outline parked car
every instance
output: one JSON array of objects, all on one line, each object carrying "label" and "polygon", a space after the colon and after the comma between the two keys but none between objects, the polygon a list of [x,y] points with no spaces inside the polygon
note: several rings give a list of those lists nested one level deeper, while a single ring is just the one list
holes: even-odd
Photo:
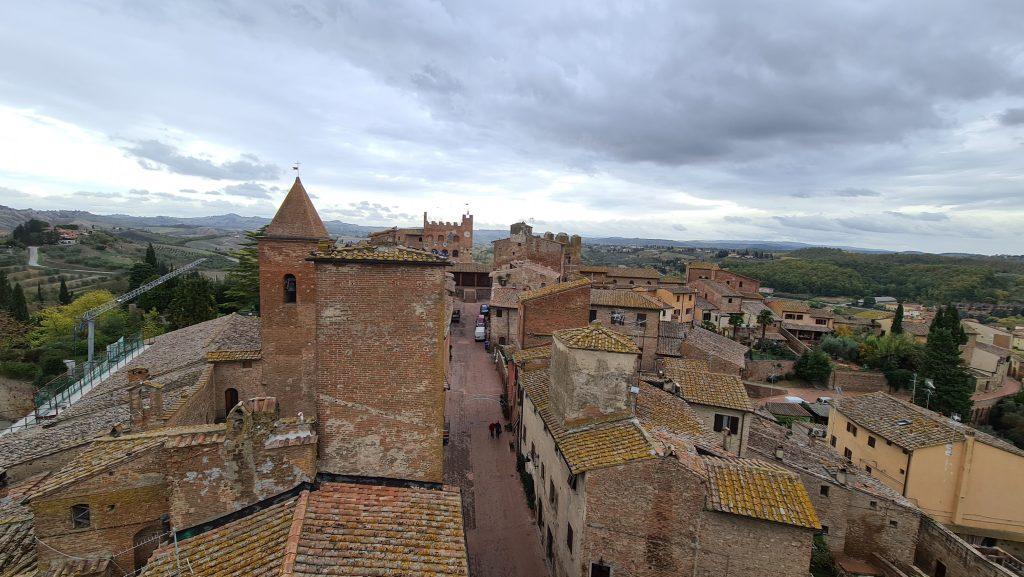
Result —
[{"label": "parked car", "polygon": [[461,312],[459,309],[455,309],[452,314],[451,321],[453,323],[460,323],[461,317]]},{"label": "parked car", "polygon": [[486,322],[484,315],[478,315],[477,317],[475,326],[480,327],[485,326]]},{"label": "parked car", "polygon": [[486,331],[485,326],[479,325],[475,327],[474,335],[475,341],[484,341],[486,336]]},{"label": "parked car", "polygon": [[486,315],[489,314],[489,305],[487,304],[481,304],[479,310],[480,314]]}]

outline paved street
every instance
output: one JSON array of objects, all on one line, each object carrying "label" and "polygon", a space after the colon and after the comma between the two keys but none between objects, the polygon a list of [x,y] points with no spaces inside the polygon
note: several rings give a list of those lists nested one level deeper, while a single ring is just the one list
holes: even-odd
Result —
[{"label": "paved street", "polygon": [[451,390],[447,392],[446,418],[451,426],[451,439],[445,454],[445,482],[461,487],[463,498],[470,572],[473,577],[543,577],[548,575],[539,536],[515,469],[515,454],[509,447],[514,435],[506,430],[498,440],[489,437],[488,424],[495,421],[504,423],[499,404],[501,386],[490,356],[472,337],[473,325],[480,303],[455,303],[462,309],[462,323],[453,326],[453,358],[450,377]]}]

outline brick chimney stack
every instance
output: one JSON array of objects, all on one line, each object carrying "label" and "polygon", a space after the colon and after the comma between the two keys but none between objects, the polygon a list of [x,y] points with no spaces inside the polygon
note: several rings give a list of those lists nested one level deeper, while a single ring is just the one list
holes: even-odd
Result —
[{"label": "brick chimney stack", "polygon": [[[129,403],[131,420],[131,431],[135,433],[161,427],[164,423],[162,393],[163,385],[154,381],[144,380],[128,388]],[[148,377],[147,369],[140,369],[145,372]],[[131,383],[132,374],[130,372],[129,377]]]}]

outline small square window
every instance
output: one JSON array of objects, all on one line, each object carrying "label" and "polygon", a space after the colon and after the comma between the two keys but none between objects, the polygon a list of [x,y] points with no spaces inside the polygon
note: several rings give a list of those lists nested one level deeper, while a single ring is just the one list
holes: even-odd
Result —
[{"label": "small square window", "polygon": [[827,485],[821,485],[820,488],[820,495],[825,497],[829,496],[830,487]]},{"label": "small square window", "polygon": [[869,436],[868,439],[868,446],[871,447],[875,447],[876,445],[876,440],[873,436]]},{"label": "small square window", "polygon": [[252,368],[253,364],[251,360],[244,360],[242,363],[242,368]]},{"label": "small square window", "polygon": [[830,445],[835,448],[837,445],[837,440],[836,436],[832,435],[830,439]]},{"label": "small square window", "polygon": [[853,456],[852,450],[848,448],[845,448],[843,453],[845,458],[849,460],[852,460]]},{"label": "small square window", "polygon": [[822,525],[821,528],[821,534],[824,535],[829,535],[829,527],[826,525]]},{"label": "small square window", "polygon": [[872,474],[873,470],[871,466],[865,466],[866,472],[870,475]]},{"label": "small square window", "polygon": [[898,526],[898,522],[895,520],[889,520],[889,526],[893,528],[897,528]]},{"label": "small square window", "polygon": [[91,524],[90,508],[88,504],[79,504],[71,506],[71,514],[72,528],[77,529],[88,528]]},{"label": "small square window", "polygon": [[591,563],[590,577],[612,577],[611,567],[602,563]]},{"label": "small square window", "polygon": [[873,501],[869,501],[869,507],[872,509],[877,509],[877,501],[871,500]]}]

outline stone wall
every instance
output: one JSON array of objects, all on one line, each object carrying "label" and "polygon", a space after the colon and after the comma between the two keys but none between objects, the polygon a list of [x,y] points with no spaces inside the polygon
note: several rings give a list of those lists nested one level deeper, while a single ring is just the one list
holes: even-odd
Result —
[{"label": "stone wall", "polygon": [[[133,548],[136,536],[143,536],[155,529],[159,534],[160,518],[167,510],[167,488],[164,482],[163,466],[160,450],[152,450],[147,454],[86,480],[33,500],[30,505],[34,515],[34,528],[36,536],[48,545],[37,547],[40,568],[48,567],[52,560],[67,560],[53,548],[67,555],[95,558],[108,554],[122,553],[113,560],[125,572],[136,570]],[[90,510],[90,524],[89,528],[73,529],[71,522],[71,506],[86,503]]]},{"label": "stone wall", "polygon": [[813,530],[789,525],[771,523],[742,516],[715,512],[704,512],[701,527],[701,549],[698,559],[697,577],[716,577],[727,575],[757,577],[770,575],[774,577],[806,577],[809,573],[812,546]]},{"label": "stone wall", "polygon": [[212,363],[208,363],[197,381],[196,389],[170,416],[166,423],[167,427],[213,423],[217,417],[217,401],[215,395],[215,390],[212,382],[215,368]]},{"label": "stone wall", "polygon": [[520,327],[520,336],[519,341],[522,348],[529,348],[549,343],[553,332],[560,329],[582,327],[588,324],[590,301],[590,286],[583,286],[521,302],[519,311]]},{"label": "stone wall", "polygon": [[35,391],[31,381],[22,381],[5,377],[0,377],[0,426],[7,426],[32,412],[35,408],[33,399]]},{"label": "stone wall", "polygon": [[918,539],[915,564],[929,575],[935,575],[936,569],[940,564],[946,568],[946,577],[1012,577],[1013,573],[990,562],[968,543],[929,517],[922,517]]},{"label": "stone wall", "polygon": [[867,392],[884,391],[888,391],[888,383],[883,373],[875,371],[862,371],[841,369],[837,369],[833,373],[830,383],[832,389],[841,388],[845,391]]},{"label": "stone wall", "polygon": [[[225,392],[229,387],[237,390],[237,397],[239,401],[260,397],[273,396],[264,383],[262,377],[264,364],[261,359],[260,360],[242,361],[218,362],[215,366],[212,390],[210,396],[216,409],[218,420],[223,420],[226,415],[234,407],[227,407]],[[313,414],[303,415],[308,418],[313,418]]]},{"label": "stone wall", "polygon": [[[518,347],[518,310],[507,308],[491,308],[488,320],[490,327],[489,339],[495,344],[499,344],[510,345]],[[471,319],[467,318],[459,322],[469,323],[473,322]]]},{"label": "stone wall", "polygon": [[336,263],[317,263],[317,416],[317,431],[320,438],[320,470],[335,473],[442,482],[442,450],[444,399],[444,333],[448,324],[445,314],[445,270],[440,266]]},{"label": "stone wall", "polygon": [[[656,371],[656,366],[660,316],[660,311],[645,309],[626,309],[592,305],[591,309],[596,311],[596,318],[603,326],[621,334],[628,336],[641,350],[641,370],[648,371]],[[624,325],[612,324],[612,312],[619,312],[624,314]],[[643,329],[636,326],[637,314],[646,315],[646,325]]]},{"label": "stone wall", "polygon": [[744,368],[742,372],[742,377],[747,380],[765,382],[769,377],[774,376],[780,377],[788,373],[792,372],[796,361],[794,360],[775,359],[773,360],[747,360]]}]

